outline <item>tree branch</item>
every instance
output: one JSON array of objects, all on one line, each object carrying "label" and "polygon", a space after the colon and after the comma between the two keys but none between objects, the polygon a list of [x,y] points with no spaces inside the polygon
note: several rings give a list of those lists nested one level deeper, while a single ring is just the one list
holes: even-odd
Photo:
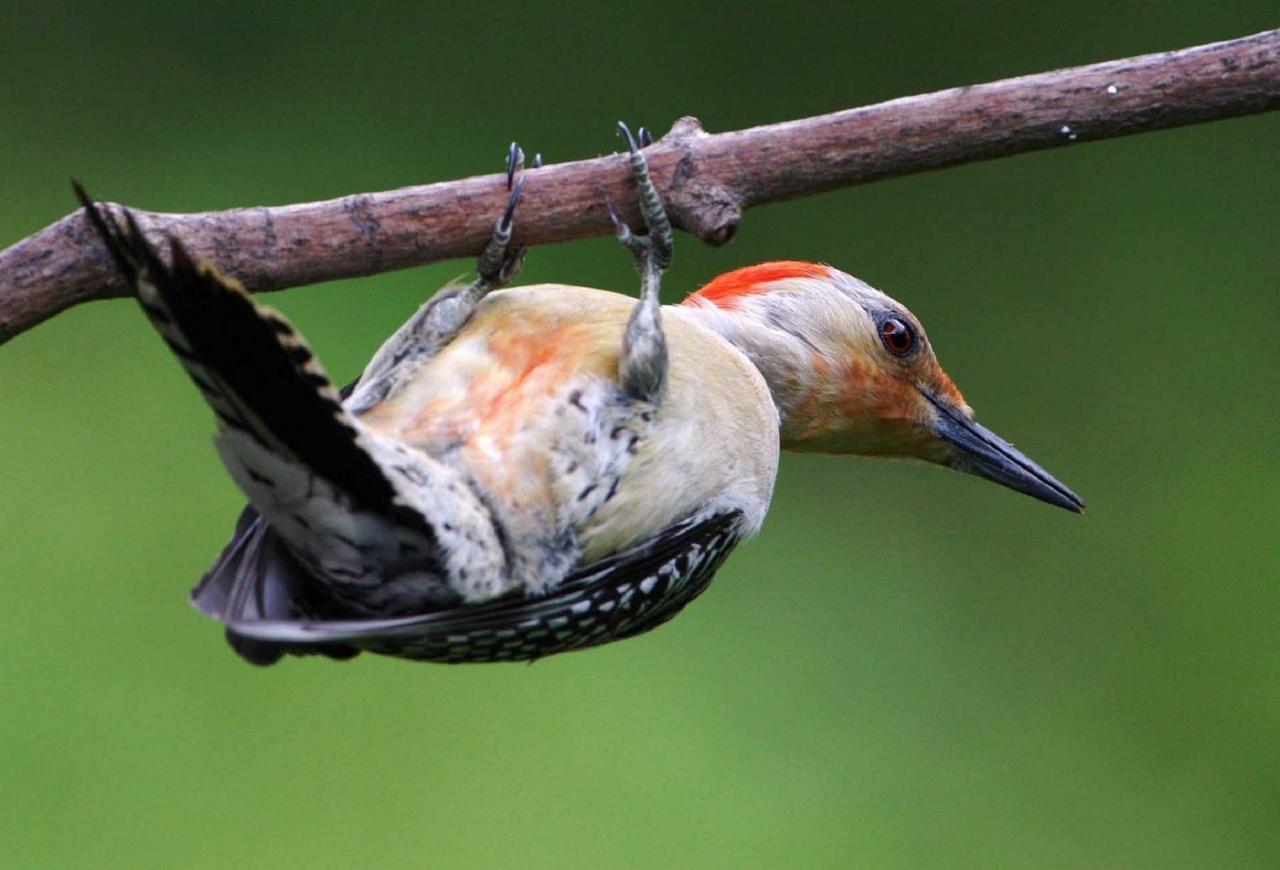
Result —
[{"label": "tree branch", "polygon": [[[704,134],[695,118],[683,118],[645,153],[676,225],[715,245],[729,241],[747,207],[899,175],[1014,154],[1280,108],[1280,29],[1230,41],[942,91],[796,121],[713,135]],[[490,175],[313,203],[188,214],[134,212],[142,228],[155,239],[169,232],[257,292],[368,274],[480,253],[507,197],[503,175]],[[78,211],[0,253],[0,343],[79,302],[122,295],[126,289]],[[518,225],[518,242],[538,244],[612,233],[605,202],[621,206],[625,218],[637,220],[626,159],[612,156],[529,170]]]}]

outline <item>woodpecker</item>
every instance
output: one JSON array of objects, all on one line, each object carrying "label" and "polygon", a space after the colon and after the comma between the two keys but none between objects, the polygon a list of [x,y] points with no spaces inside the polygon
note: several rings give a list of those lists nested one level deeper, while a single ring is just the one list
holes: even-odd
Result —
[{"label": "woodpecker", "polygon": [[514,215],[524,188],[523,154],[513,142],[508,161],[509,200],[470,283],[441,289],[384,343],[356,382],[339,392],[289,321],[170,236],[166,260],[151,246],[127,210],[118,218],[77,190],[87,214],[144,311],[216,413],[220,457],[249,502],[227,547],[191,594],[196,607],[223,623],[231,646],[250,662],[269,665],[288,653],[348,658],[362,651],[437,662],[528,660],[637,635],[669,620],[704,589],[735,544],[760,529],[772,494],[780,450],[911,457],[973,473],[1074,512],[1084,509],[1079,496],[982,425],[938,362],[922,325],[904,306],[856,278],[823,263],[771,262],[722,274],[673,307],[659,305],[660,278],[672,259],[673,231],[641,150],[650,139],[621,125],[646,231],[636,233],[609,208],[620,242],[633,254],[640,276],[640,300],[605,290],[550,284],[501,289],[518,271],[525,251],[512,242]]}]

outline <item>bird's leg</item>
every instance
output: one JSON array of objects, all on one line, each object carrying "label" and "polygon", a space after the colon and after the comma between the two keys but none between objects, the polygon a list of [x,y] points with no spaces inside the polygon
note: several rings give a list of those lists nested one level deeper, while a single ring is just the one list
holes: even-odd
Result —
[{"label": "bird's leg", "polygon": [[630,316],[624,335],[623,355],[620,365],[620,379],[625,392],[634,399],[652,402],[659,402],[665,385],[667,368],[667,347],[662,329],[659,294],[662,274],[671,262],[673,250],[673,231],[659,194],[651,178],[646,160],[640,149],[651,142],[647,130],[640,128],[638,142],[624,123],[618,122],[619,129],[627,140],[631,170],[637,185],[641,212],[647,231],[647,235],[637,235],[619,217],[610,205],[609,210],[619,241],[634,255],[641,278],[641,297]]},{"label": "bird's leg", "polygon": [[[504,286],[518,274],[522,267],[527,245],[517,246],[514,250],[510,248],[514,211],[522,195],[525,181],[522,174],[524,166],[524,152],[514,140],[509,147],[507,162],[507,184],[510,194],[507,207],[495,225],[491,238],[477,261],[477,278],[464,288],[461,295],[474,297],[476,303],[489,292]],[[542,166],[542,154],[536,154],[534,162],[535,169]]]},{"label": "bird's leg", "polygon": [[[423,362],[432,358],[464,328],[487,293],[506,285],[522,268],[526,245],[511,246],[515,210],[522,197],[524,188],[524,152],[516,142],[511,142],[507,158],[507,187],[510,192],[506,207],[494,226],[490,239],[477,261],[475,278],[470,283],[445,286],[429,300],[385,343],[369,364],[361,378],[349,407],[357,414],[384,399]],[[534,168],[542,167],[542,158],[539,153],[534,160]]]},{"label": "bird's leg", "polygon": [[[525,180],[523,176],[524,152],[514,140],[509,147],[507,162],[507,185],[510,192],[506,208],[495,224],[490,238],[476,265],[477,276],[469,284],[446,288],[432,298],[420,315],[423,321],[422,328],[438,347],[448,343],[467,321],[486,294],[504,286],[518,274],[523,264],[526,245],[511,247],[515,210],[523,195]],[[535,156],[535,167],[541,167],[541,154]]]}]

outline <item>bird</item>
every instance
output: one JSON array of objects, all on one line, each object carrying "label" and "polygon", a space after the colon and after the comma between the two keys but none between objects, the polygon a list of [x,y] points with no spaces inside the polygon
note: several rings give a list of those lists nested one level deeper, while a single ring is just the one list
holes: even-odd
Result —
[{"label": "bird", "polygon": [[524,152],[513,142],[506,163],[509,199],[469,283],[446,285],[380,347],[357,380],[338,390],[294,326],[171,235],[164,258],[125,208],[118,216],[75,186],[87,217],[145,313],[215,413],[217,452],[248,502],[224,551],[190,594],[195,607],[224,624],[229,645],[249,663],[269,666],[289,654],[346,659],[364,652],[442,663],[525,661],[635,636],[667,622],[703,591],[736,544],[760,530],[772,496],[781,450],[913,458],[974,474],[1073,512],[1085,506],[1074,492],[975,419],[972,410],[939,363],[924,328],[905,306],[857,278],[824,263],[776,260],[720,274],[675,305],[660,305],[661,277],[673,258],[673,229],[642,152],[652,137],[619,124],[645,227],[635,231],[608,205],[618,239],[633,256],[640,278],[640,296],[556,283],[509,287],[526,254],[512,236],[525,181]]}]

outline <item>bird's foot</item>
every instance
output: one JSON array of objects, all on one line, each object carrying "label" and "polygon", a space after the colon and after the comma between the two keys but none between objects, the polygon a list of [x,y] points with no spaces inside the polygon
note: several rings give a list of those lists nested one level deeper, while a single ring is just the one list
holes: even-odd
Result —
[{"label": "bird's foot", "polygon": [[624,332],[624,350],[620,364],[620,379],[626,393],[633,399],[658,403],[665,387],[668,357],[665,338],[662,328],[659,297],[662,272],[670,265],[673,249],[673,230],[641,149],[652,142],[646,130],[641,128],[637,140],[624,123],[618,122],[618,128],[627,140],[630,165],[638,189],[640,210],[648,233],[639,236],[621,219],[611,205],[608,209],[620,243],[632,253],[641,276],[641,293]]},{"label": "bird's foot", "polygon": [[[477,261],[478,284],[485,292],[504,286],[516,277],[522,267],[527,245],[512,246],[513,220],[515,210],[523,195],[525,180],[523,173],[525,155],[518,143],[513,141],[509,147],[507,158],[507,186],[510,193],[505,210],[496,223],[490,239]],[[535,154],[533,168],[540,168],[542,164],[542,154]]]},{"label": "bird's foot", "polygon": [[641,214],[648,234],[638,235],[621,219],[611,204],[606,205],[620,243],[632,253],[642,276],[659,276],[671,263],[674,243],[673,230],[660,196],[650,174],[646,159],[641,150],[653,142],[647,128],[641,127],[635,137],[624,122],[618,121],[618,128],[627,141],[630,165],[638,190]]}]

